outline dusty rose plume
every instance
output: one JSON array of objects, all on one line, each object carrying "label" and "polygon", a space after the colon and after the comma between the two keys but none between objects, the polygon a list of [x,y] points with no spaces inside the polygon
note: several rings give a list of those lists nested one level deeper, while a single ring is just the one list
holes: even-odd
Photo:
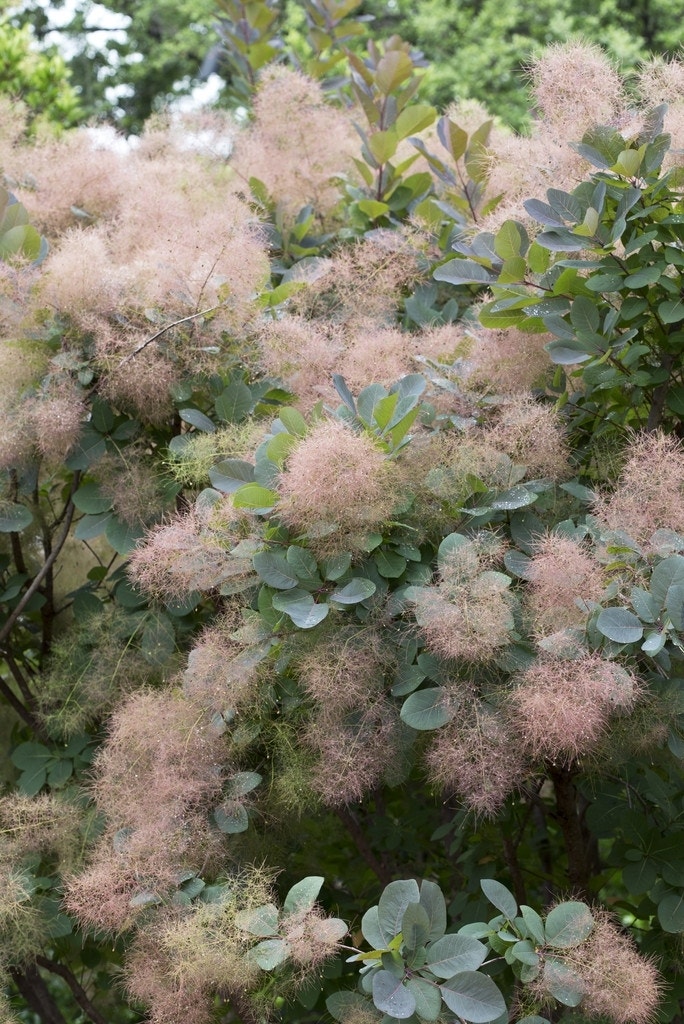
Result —
[{"label": "dusty rose plume", "polygon": [[189,655],[187,668],[183,677],[183,691],[188,700],[211,712],[222,712],[228,710],[241,711],[258,699],[258,663],[248,645],[238,642],[233,635],[238,625],[236,617],[228,615],[222,619],[217,620],[203,632]]},{"label": "dusty rose plume", "polygon": [[599,498],[594,505],[594,515],[608,530],[623,531],[640,545],[648,549],[650,539],[657,529],[667,529],[684,533],[684,449],[681,442],[673,436],[655,432],[633,435],[628,448],[628,456],[616,487],[612,494]]},{"label": "dusty rose plume", "polygon": [[314,719],[303,737],[304,743],[319,756],[312,787],[327,806],[338,806],[358,801],[379,782],[391,763],[399,726],[396,709],[382,698],[369,703],[365,709],[349,715],[328,713]]},{"label": "dusty rose plume", "polygon": [[[453,566],[436,585],[419,588],[414,599],[416,622],[423,632],[428,647],[442,657],[477,662],[487,662],[503,647],[508,644],[514,623],[507,591],[508,579],[501,574],[486,570],[476,552],[470,551],[474,564],[469,567],[465,565]],[[460,560],[466,559],[469,550],[467,546]]]},{"label": "dusty rose plume", "polygon": [[571,539],[557,534],[548,534],[538,542],[528,569],[529,589],[528,604],[532,613],[535,632],[541,637],[569,627],[583,625],[588,613],[576,603],[578,598],[584,601],[598,601],[604,589],[604,581],[599,563],[591,557],[589,551]]},{"label": "dusty rose plume", "polygon": [[309,533],[321,549],[344,549],[355,535],[362,535],[377,529],[390,516],[397,497],[395,467],[367,434],[357,434],[338,420],[326,420],[314,426],[289,457],[278,483],[279,495],[278,514],[292,530]]},{"label": "dusty rose plume", "polygon": [[253,106],[253,117],[249,128],[237,135],[231,164],[244,179],[255,177],[264,183],[269,193],[292,220],[305,205],[311,204],[319,216],[330,216],[340,198],[341,190],[335,179],[345,173],[355,173],[352,158],[358,151],[358,142],[350,116],[326,101],[319,83],[301,73],[281,66],[272,65],[263,72]]},{"label": "dusty rose plume", "polygon": [[475,712],[463,721],[463,709],[457,710],[455,720],[434,733],[426,758],[429,776],[438,788],[448,794],[454,793],[478,815],[494,816],[500,809],[508,795],[520,784],[527,766],[517,738],[500,716],[492,710],[480,707],[472,696],[469,702]]},{"label": "dusty rose plume", "polygon": [[544,654],[520,676],[518,685],[509,695],[507,705],[509,721],[520,738],[523,748],[531,759],[543,758],[554,762],[569,763],[594,749],[608,728],[612,715],[629,713],[639,697],[641,688],[638,679],[620,665],[605,660],[597,654],[588,654],[581,658],[569,661]]},{"label": "dusty rose plume", "polygon": [[[609,915],[601,911],[593,911],[595,926],[587,940],[579,945],[562,951],[553,951],[554,958],[561,966],[570,968],[576,977],[582,994],[581,1009],[589,1015],[607,1019],[615,1024],[651,1024],[657,1019],[656,1014],[663,991],[663,980],[652,960],[639,954],[634,944]],[[533,984],[542,996],[545,995],[543,978]]]},{"label": "dusty rose plume", "polygon": [[571,139],[580,138],[591,125],[611,123],[625,109],[626,99],[621,78],[616,67],[598,45],[576,40],[548,47],[541,56],[530,62],[529,69],[534,98],[545,122]]},{"label": "dusty rose plume", "polygon": [[137,691],[110,718],[109,735],[96,758],[93,796],[106,821],[106,830],[96,848],[92,864],[85,872],[72,878],[67,886],[66,905],[85,924],[116,933],[129,925],[145,903],[131,903],[131,899],[146,892],[163,893],[176,885],[178,869],[190,867],[200,871],[222,848],[220,835],[208,825],[208,808],[218,799],[222,786],[222,771],[226,758],[224,741],[212,730],[202,714],[174,693]]},{"label": "dusty rose plume", "polygon": [[528,477],[548,477],[552,479],[562,479],[569,474],[568,456],[569,452],[562,425],[553,406],[541,404],[528,395],[521,395],[513,398],[501,407],[497,421],[485,433],[488,442],[511,458],[514,463],[526,465]]},{"label": "dusty rose plume", "polygon": [[194,590],[212,590],[227,580],[248,575],[251,570],[250,559],[231,556],[230,549],[233,544],[210,529],[205,515],[195,509],[183,515],[176,516],[170,523],[154,527],[148,534],[144,544],[136,549],[130,557],[129,575],[141,589],[161,598],[182,598]]}]

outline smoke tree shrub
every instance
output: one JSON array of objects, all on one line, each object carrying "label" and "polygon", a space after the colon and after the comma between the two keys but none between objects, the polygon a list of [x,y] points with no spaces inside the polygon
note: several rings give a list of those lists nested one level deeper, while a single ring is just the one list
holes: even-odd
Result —
[{"label": "smoke tree shrub", "polygon": [[[656,115],[632,142],[598,127],[557,161],[569,179],[589,160],[616,158],[577,187],[528,204],[525,223],[511,215],[523,192],[491,192],[515,146],[492,130],[440,121],[441,160],[430,139],[416,148],[428,178],[393,210],[395,124],[389,114],[371,166],[389,211],[365,210],[356,195],[328,216],[329,238],[306,239],[317,212],[290,216],[287,259],[273,246],[274,205],[246,197],[245,176],[219,153],[184,149],[177,128],[152,125],[135,153],[94,152],[92,175],[65,179],[73,205],[57,192],[54,166],[61,157],[76,171],[90,144],[81,137],[29,147],[19,136],[3,141],[3,160],[21,203],[7,192],[0,234],[3,319],[0,680],[6,790],[0,798],[2,1019],[133,1021],[297,1020],[531,1022],[588,1017],[640,1022],[681,1016],[681,703],[684,459],[677,427],[678,171],[659,174],[666,148]],[[376,113],[397,94],[411,113],[407,50],[397,41],[372,51],[361,75]],[[478,347],[501,350],[510,323],[512,360],[529,333],[562,369],[554,380],[539,363],[487,374]],[[472,314],[453,322],[488,287],[480,336]],[[546,115],[554,128],[591,116],[584,108]],[[34,154],[44,188],[31,188],[24,172]],[[451,309],[428,275],[431,260],[444,293],[459,289]],[[554,217],[534,239],[533,215]],[[316,196],[326,196],[330,167],[324,165]],[[238,129],[219,118],[212,129],[229,136]],[[265,76],[285,92],[289,72]],[[255,119],[248,144],[268,125]],[[474,220],[485,234],[460,234]],[[285,210],[288,184],[273,202]]]}]

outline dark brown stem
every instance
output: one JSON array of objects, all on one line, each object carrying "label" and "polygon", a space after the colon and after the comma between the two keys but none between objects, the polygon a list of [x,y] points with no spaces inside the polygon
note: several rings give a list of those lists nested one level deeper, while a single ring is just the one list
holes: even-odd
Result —
[{"label": "dark brown stem", "polygon": [[36,959],[37,964],[50,972],[63,978],[70,989],[76,1001],[81,1008],[91,1019],[96,1024],[107,1024],[107,1021],[92,1003],[88,997],[85,991],[69,968],[55,961],[46,958],[39,955]]},{"label": "dark brown stem", "polygon": [[12,552],[12,555],[18,574],[27,574],[27,569],[23,554],[23,550],[21,544],[20,537],[18,532],[10,532],[10,540]]},{"label": "dark brown stem", "polygon": [[78,487],[80,482],[80,472],[76,472],[73,479],[68,504],[68,511],[65,517],[59,534],[50,552],[43,565],[22,597],[7,619],[0,632],[0,644],[4,643],[29,601],[39,589],[44,579],[51,570],[67,539],[75,511],[71,498]]},{"label": "dark brown stem", "polygon": [[[669,377],[664,383],[655,388],[650,408],[646,426],[646,430],[652,432],[659,428],[662,420],[667,395],[670,385]],[[667,354],[663,357],[660,368],[666,370],[669,375],[673,367],[675,358],[674,354]]]},{"label": "dark brown stem", "polygon": [[32,713],[35,712],[35,699],[30,690],[26,679],[10,652],[6,650],[4,653],[5,660],[18,686],[24,701],[26,705]]},{"label": "dark brown stem", "polygon": [[527,904],[527,900],[526,887],[518,859],[517,854],[517,846],[509,836],[503,836],[503,853],[504,859],[509,871],[513,885],[513,890],[518,904]]},{"label": "dark brown stem", "polygon": [[336,814],[353,840],[362,858],[375,874],[382,885],[386,886],[392,879],[391,874],[376,856],[370,846],[360,825],[352,813],[346,807],[336,808]]},{"label": "dark brown stem", "polygon": [[67,1024],[62,1014],[49,991],[35,964],[29,964],[21,969],[17,968],[10,968],[10,975],[19,992],[33,1012],[37,1014],[42,1024]]},{"label": "dark brown stem", "polygon": [[44,736],[42,727],[30,710],[24,706],[8,684],[0,677],[0,693],[23,721],[36,733]]},{"label": "dark brown stem", "polygon": [[556,804],[556,816],[563,835],[568,864],[567,873],[573,894],[580,897],[589,898],[589,883],[591,876],[589,850],[590,838],[583,823],[579,803],[579,795],[573,780],[573,773],[567,769],[553,768],[548,772],[554,786]]}]

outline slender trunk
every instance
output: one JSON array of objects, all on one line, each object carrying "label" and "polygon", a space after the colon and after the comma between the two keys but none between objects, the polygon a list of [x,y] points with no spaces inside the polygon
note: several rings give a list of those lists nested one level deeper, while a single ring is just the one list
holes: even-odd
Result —
[{"label": "slender trunk", "polygon": [[[650,408],[646,426],[646,430],[650,432],[656,431],[660,427],[665,407],[666,398],[671,384],[669,379],[655,388]],[[673,367],[675,358],[674,354],[665,354],[662,359],[661,368],[667,371],[668,376]]]},{"label": "slender trunk", "polygon": [[579,795],[573,780],[573,773],[566,769],[553,768],[548,772],[554,786],[556,804],[556,817],[562,832],[568,861],[568,878],[574,896],[589,899],[589,883],[592,876],[591,865],[591,839],[582,820]]},{"label": "slender trunk", "polygon": [[392,879],[391,873],[383,863],[378,859],[368,843],[365,833],[352,813],[346,807],[336,809],[336,814],[347,830],[354,842],[362,858],[375,874],[382,885],[386,887]]},{"label": "slender trunk", "polygon": [[40,974],[35,964],[30,964],[21,969],[12,967],[10,974],[17,989],[29,1007],[38,1017],[42,1024],[68,1024],[50,993],[44,980]]}]

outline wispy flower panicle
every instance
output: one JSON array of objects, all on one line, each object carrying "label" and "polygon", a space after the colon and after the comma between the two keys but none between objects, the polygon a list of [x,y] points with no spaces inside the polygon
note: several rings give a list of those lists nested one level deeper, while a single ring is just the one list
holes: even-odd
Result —
[{"label": "wispy flower panicle", "polygon": [[278,482],[279,501],[278,514],[291,529],[308,533],[313,537],[324,527],[335,526],[334,532],[311,541],[322,550],[340,549],[379,527],[390,518],[398,496],[398,476],[394,462],[389,461],[374,440],[366,434],[358,434],[338,420],[325,420],[314,426],[289,457]]},{"label": "wispy flower panicle", "polygon": [[629,714],[640,696],[642,685],[636,676],[617,663],[608,661],[596,653],[570,660],[544,654],[519,676],[518,684],[507,697],[508,718],[520,738],[522,746],[531,759],[543,759],[568,765],[594,750],[607,730],[613,716]]},{"label": "wispy flower panicle", "polygon": [[590,555],[590,551],[570,538],[555,534],[546,534],[536,545],[528,570],[529,589],[527,603],[532,615],[534,631],[541,637],[568,627],[584,625],[587,615],[587,602],[598,601],[606,587],[600,563]]},{"label": "wispy flower panicle", "polygon": [[520,785],[528,767],[524,754],[505,720],[495,711],[480,705],[474,695],[467,702],[467,707],[457,712],[452,722],[436,732],[426,755],[426,761],[430,778],[438,788],[446,793],[454,793],[477,814],[491,816],[497,813],[510,793]]},{"label": "wispy flower panicle", "polygon": [[624,532],[648,553],[650,539],[657,530],[668,529],[680,533],[684,533],[684,446],[675,436],[654,432],[631,436],[627,457],[615,491],[596,500],[593,514],[607,530]]}]

